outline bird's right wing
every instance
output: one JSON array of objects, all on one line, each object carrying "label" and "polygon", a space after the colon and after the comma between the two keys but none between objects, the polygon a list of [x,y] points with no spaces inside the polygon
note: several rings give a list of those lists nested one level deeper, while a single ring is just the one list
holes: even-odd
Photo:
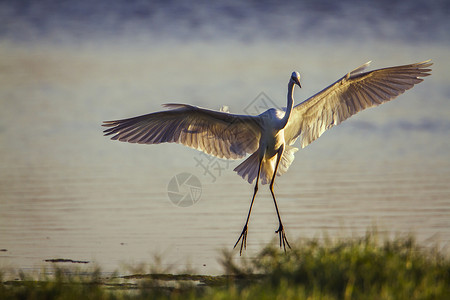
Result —
[{"label": "bird's right wing", "polygon": [[248,153],[253,153],[258,149],[261,132],[259,117],[255,116],[237,115],[224,112],[209,110],[185,104],[165,104],[170,110],[158,112],[127,119],[112,121],[105,121],[103,126],[112,127],[104,130],[104,135],[112,135],[112,139],[131,143],[156,144],[167,142],[173,142],[182,144],[220,158],[235,159],[242,158]]},{"label": "bird's right wing", "polygon": [[294,107],[289,119],[288,123],[284,131],[287,142],[292,145],[299,136],[301,141],[301,147],[303,148],[319,137],[328,129],[339,124],[346,119],[364,109],[382,104],[393,99],[418,83],[424,80],[419,77],[424,77],[430,75],[428,67],[432,65],[429,59],[428,61],[407,65],[385,68],[363,73],[361,73],[368,63],[364,64],[341,78],[320,92]]}]

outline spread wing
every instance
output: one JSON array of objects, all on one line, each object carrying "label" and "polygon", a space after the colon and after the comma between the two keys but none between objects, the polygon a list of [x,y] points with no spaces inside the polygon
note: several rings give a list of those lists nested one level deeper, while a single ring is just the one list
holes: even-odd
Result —
[{"label": "spread wing", "polygon": [[242,158],[248,153],[253,153],[258,149],[261,132],[260,122],[257,116],[236,115],[218,111],[209,110],[189,105],[179,104],[165,104],[170,110],[158,112],[127,119],[112,121],[105,121],[103,126],[112,127],[103,131],[105,135],[112,135],[112,139],[132,143],[150,144],[169,143],[173,142],[182,144],[220,158],[235,159]]},{"label": "spread wing", "polygon": [[433,64],[429,60],[422,62],[408,65],[385,68],[363,73],[360,72],[371,62],[369,62],[359,67],[341,78],[331,85],[303,102],[294,107],[288,123],[285,129],[285,137],[290,145],[300,136],[302,149],[318,138],[328,129],[339,124],[351,116],[367,108],[379,105],[393,99],[418,83],[424,80],[419,77],[424,77],[430,75],[428,67]]}]

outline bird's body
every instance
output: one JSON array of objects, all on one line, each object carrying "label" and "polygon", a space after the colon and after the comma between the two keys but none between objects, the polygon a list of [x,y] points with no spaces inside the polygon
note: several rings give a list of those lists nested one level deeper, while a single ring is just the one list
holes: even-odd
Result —
[{"label": "bird's body", "polygon": [[275,176],[286,172],[294,159],[294,154],[298,149],[292,146],[298,138],[302,149],[320,136],[326,130],[340,123],[361,110],[381,104],[393,99],[424,79],[419,78],[430,75],[428,67],[433,64],[429,61],[418,63],[381,69],[363,73],[369,62],[350,72],[323,90],[294,107],[293,93],[295,85],[301,87],[299,72],[293,72],[288,85],[287,106],[285,110],[270,109],[257,116],[229,114],[226,109],[215,111],[184,104],[166,104],[169,110],[116,121],[106,121],[103,125],[111,128],[105,130],[105,135],[113,135],[112,139],[134,143],[157,144],[167,142],[176,142],[220,158],[239,159],[251,155],[233,170],[250,183],[257,179],[247,219],[242,232],[235,246],[241,241],[240,254],[246,246],[248,223],[252,207],[258,188],[259,178],[262,184],[270,183],[270,188],[276,209],[279,222],[278,232],[281,246],[289,245],[285,235],[273,189]]}]

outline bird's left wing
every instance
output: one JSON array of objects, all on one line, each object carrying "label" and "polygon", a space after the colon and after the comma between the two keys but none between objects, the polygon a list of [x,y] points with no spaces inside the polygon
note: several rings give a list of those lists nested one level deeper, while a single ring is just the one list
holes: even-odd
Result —
[{"label": "bird's left wing", "polygon": [[182,144],[220,158],[235,159],[242,158],[248,153],[252,153],[257,150],[261,133],[259,117],[255,116],[239,115],[205,109],[194,106],[182,104],[165,104],[170,110],[158,112],[127,119],[112,121],[105,121],[103,126],[112,127],[104,130],[104,135],[112,135],[112,139],[132,143],[150,144],[169,143],[173,142]]},{"label": "bird's left wing", "polygon": [[319,137],[328,129],[339,124],[351,116],[364,109],[384,103],[393,99],[423,80],[419,77],[424,77],[430,75],[428,67],[433,64],[429,60],[423,62],[400,66],[385,68],[363,73],[362,72],[370,62],[359,67],[341,78],[320,92],[294,107],[284,132],[287,142],[292,145],[300,135],[301,145],[302,149]]}]

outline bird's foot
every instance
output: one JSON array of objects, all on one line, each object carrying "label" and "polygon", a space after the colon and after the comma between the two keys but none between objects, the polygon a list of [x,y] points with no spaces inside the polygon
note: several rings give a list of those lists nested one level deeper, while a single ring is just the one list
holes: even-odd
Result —
[{"label": "bird's foot", "polygon": [[274,232],[277,233],[278,233],[280,241],[280,248],[283,247],[283,248],[286,253],[286,244],[291,250],[291,247],[287,239],[285,234],[283,225],[280,223],[279,227],[277,231]]},{"label": "bird's foot", "polygon": [[245,249],[246,249],[246,244],[248,228],[247,224],[246,224],[243,229],[241,234],[234,246],[233,249],[236,247],[239,242],[240,241],[241,241],[240,252],[240,257],[242,254],[242,250]]}]

